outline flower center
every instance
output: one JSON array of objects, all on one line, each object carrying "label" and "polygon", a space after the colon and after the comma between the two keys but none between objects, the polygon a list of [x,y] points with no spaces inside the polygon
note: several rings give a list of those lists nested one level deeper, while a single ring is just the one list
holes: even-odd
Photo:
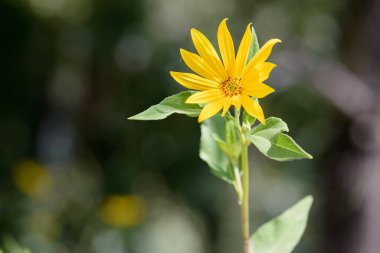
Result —
[{"label": "flower center", "polygon": [[225,96],[230,97],[241,94],[242,90],[241,83],[241,78],[235,77],[233,78],[229,77],[228,79],[222,82],[220,87],[225,95]]}]

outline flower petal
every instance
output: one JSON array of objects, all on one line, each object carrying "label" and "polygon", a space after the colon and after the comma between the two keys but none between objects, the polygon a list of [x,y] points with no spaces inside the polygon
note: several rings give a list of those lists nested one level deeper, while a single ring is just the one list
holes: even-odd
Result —
[{"label": "flower petal", "polygon": [[173,78],[179,83],[186,88],[194,90],[204,90],[213,89],[217,88],[219,84],[217,82],[203,78],[197,75],[191,73],[187,73],[177,72],[171,71],[170,73]]},{"label": "flower petal", "polygon": [[224,80],[221,80],[219,74],[213,69],[198,55],[190,52],[180,48],[180,52],[183,59],[187,66],[196,73],[208,79],[213,80],[219,82]]},{"label": "flower petal", "polygon": [[250,69],[255,68],[255,66],[266,61],[270,54],[274,45],[277,43],[281,42],[281,40],[277,39],[272,39],[265,43],[264,45],[257,53],[257,54],[253,56],[253,57],[247,65],[244,71],[245,73],[248,72],[253,71]]},{"label": "flower petal", "polygon": [[231,34],[230,33],[227,26],[226,21],[229,19],[225,18],[220,24],[219,26],[217,35],[219,48],[224,65],[225,68],[227,72],[230,76],[233,75],[234,71],[235,59],[235,52],[234,45]]},{"label": "flower petal", "polygon": [[256,66],[256,68],[259,74],[259,82],[262,82],[268,79],[271,72],[277,65],[273,63],[268,62],[264,62]]},{"label": "flower petal", "polygon": [[193,28],[192,30],[191,28],[191,34],[194,45],[196,49],[199,54],[219,75],[222,80],[226,80],[228,77],[226,72],[223,66],[215,49],[209,40],[199,31]]},{"label": "flower petal", "polygon": [[224,99],[220,99],[218,100],[217,100],[207,104],[202,110],[199,116],[198,121],[200,123],[206,119],[207,119],[213,116],[220,111],[224,104]]},{"label": "flower petal", "polygon": [[207,103],[223,98],[223,94],[220,89],[212,89],[210,90],[203,91],[192,95],[184,102],[186,103]]},{"label": "flower petal", "polygon": [[252,40],[251,23],[247,26],[247,27],[244,35],[240,44],[238,52],[236,57],[235,72],[235,76],[241,76],[246,65],[250,47],[251,45]]},{"label": "flower petal", "polygon": [[264,63],[260,63],[252,68],[250,68],[250,70],[245,72],[243,75],[243,82],[251,83],[252,82],[262,82],[268,79],[270,74],[274,67],[277,65],[269,62],[262,62]]},{"label": "flower petal", "polygon": [[270,94],[274,92],[275,90],[271,87],[263,83],[252,83],[248,85],[245,84],[244,89],[244,93],[250,96],[252,96],[256,98],[261,98],[265,97]]},{"label": "flower petal", "polygon": [[255,117],[263,124],[265,124],[265,119],[263,111],[261,107],[258,103],[257,101],[252,100],[249,96],[245,95],[242,95],[241,101],[244,108],[250,115]]},{"label": "flower petal", "polygon": [[223,118],[224,116],[229,109],[231,105],[231,100],[230,98],[226,98],[224,102],[223,110],[222,115]]},{"label": "flower petal", "polygon": [[236,107],[236,109],[240,110],[241,106],[241,95],[235,95],[237,96],[233,96],[231,99],[232,104]]}]

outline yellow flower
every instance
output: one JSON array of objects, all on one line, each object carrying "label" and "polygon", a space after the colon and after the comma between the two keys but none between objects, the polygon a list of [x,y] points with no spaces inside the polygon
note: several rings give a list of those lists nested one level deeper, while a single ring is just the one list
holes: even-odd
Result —
[{"label": "yellow flower", "polygon": [[106,223],[116,227],[130,227],[138,225],[143,222],[146,207],[142,198],[138,196],[134,195],[113,195],[106,198],[102,205],[100,209],[100,216],[103,220]]},{"label": "yellow flower", "polygon": [[211,43],[202,33],[195,29],[191,29],[191,36],[198,54],[192,53],[180,48],[181,56],[190,69],[199,75],[172,71],[170,73],[175,80],[183,86],[189,89],[199,91],[188,98],[185,103],[198,103],[202,104],[206,103],[199,116],[198,121],[201,122],[211,117],[223,109],[222,117],[232,105],[239,109],[243,106],[246,111],[251,115],[255,117],[261,122],[265,124],[265,119],[263,111],[260,105],[250,97],[258,98],[262,98],[275,91],[274,89],[263,83],[268,77],[271,71],[276,65],[266,61],[270,54],[273,47],[276,43],[281,42],[279,39],[270,39],[248,63],[247,61],[252,39],[251,24],[248,24],[235,58],[235,51],[234,44],[226,23],[227,17],[219,25],[217,36],[220,53],[222,61],[220,59],[215,49]]}]

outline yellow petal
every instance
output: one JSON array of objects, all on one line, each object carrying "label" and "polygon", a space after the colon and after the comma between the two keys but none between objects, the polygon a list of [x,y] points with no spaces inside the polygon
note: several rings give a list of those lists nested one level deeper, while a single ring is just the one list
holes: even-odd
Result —
[{"label": "yellow petal", "polygon": [[227,26],[226,21],[229,19],[225,18],[220,24],[219,26],[217,35],[219,48],[224,65],[224,66],[226,70],[230,76],[233,75],[234,71],[235,59],[235,53],[234,44],[230,33]]},{"label": "yellow petal", "polygon": [[190,96],[185,102],[186,103],[207,103],[223,98],[223,94],[220,89],[211,89],[213,90],[208,90],[200,92],[197,93]]},{"label": "yellow petal", "polygon": [[226,72],[223,66],[215,49],[211,43],[202,33],[197,30],[193,28],[192,30],[191,28],[191,34],[194,45],[196,49],[199,54],[219,75],[219,76],[222,80],[226,80],[228,77]]},{"label": "yellow petal", "polygon": [[221,80],[219,74],[213,69],[198,55],[187,51],[183,49],[180,49],[180,52],[183,59],[187,66],[196,73],[206,78],[207,79],[213,80],[219,82],[224,80]]},{"label": "yellow petal", "polygon": [[241,101],[242,99],[242,104],[245,110],[252,116],[256,117],[261,123],[265,125],[265,119],[263,111],[261,107],[256,101],[252,100],[249,96],[245,95],[242,95]]},{"label": "yellow petal", "polygon": [[256,68],[259,74],[259,82],[262,82],[268,79],[271,72],[276,66],[277,65],[269,62],[264,62],[256,66]]},{"label": "yellow petal", "polygon": [[243,82],[251,83],[252,82],[262,82],[268,79],[270,74],[274,67],[277,65],[269,62],[262,62],[264,63],[260,63],[253,68],[250,68],[250,70],[245,72],[243,76]]},{"label": "yellow petal", "polygon": [[271,87],[263,83],[250,83],[249,85],[245,84],[244,86],[244,90],[243,92],[248,95],[251,96],[258,98],[262,98],[274,92],[275,90]]},{"label": "yellow petal", "polygon": [[219,84],[217,82],[203,78],[197,75],[191,73],[187,73],[177,72],[171,71],[170,73],[173,78],[179,83],[186,88],[194,90],[200,90],[200,91],[204,90],[213,89],[217,88]]},{"label": "yellow petal", "polygon": [[224,104],[224,99],[220,99],[218,100],[217,100],[207,104],[202,110],[199,116],[198,121],[200,123],[206,119],[210,118],[211,117],[220,111]]},{"label": "yellow petal", "polygon": [[230,98],[226,98],[224,102],[223,110],[222,115],[223,118],[224,116],[229,109],[231,105],[231,100]]},{"label": "yellow petal", "polygon": [[255,67],[257,65],[266,61],[270,54],[274,45],[277,43],[281,42],[281,40],[277,39],[271,39],[258,51],[256,55],[253,56],[253,57],[247,65],[244,71],[244,72],[248,72],[252,71],[251,69]]},{"label": "yellow petal", "polygon": [[233,96],[231,99],[232,105],[233,105],[237,108],[236,109],[240,110],[241,106],[241,95],[235,95],[237,96]]},{"label": "yellow petal", "polygon": [[247,26],[247,27],[244,35],[240,44],[238,52],[236,57],[235,70],[235,75],[239,77],[240,76],[242,75],[244,68],[246,65],[250,47],[251,45],[252,40],[251,23]]}]

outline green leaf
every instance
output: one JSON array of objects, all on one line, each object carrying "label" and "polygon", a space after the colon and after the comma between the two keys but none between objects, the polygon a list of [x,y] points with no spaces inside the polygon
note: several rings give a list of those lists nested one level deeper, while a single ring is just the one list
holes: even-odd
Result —
[{"label": "green leaf", "polygon": [[249,62],[254,55],[259,51],[259,45],[256,33],[254,28],[252,24],[251,28],[252,34],[252,41],[248,56],[247,62]]},{"label": "green leaf", "polygon": [[252,135],[247,136],[250,141],[257,147],[260,152],[269,158],[274,160],[281,161],[288,161],[298,159],[312,159],[313,157],[299,146],[291,137],[285,134],[276,132],[272,130],[268,130],[270,131],[265,131]]},{"label": "green leaf", "polygon": [[270,117],[266,119],[266,123],[265,125],[261,124],[252,129],[251,134],[254,134],[265,131],[277,131],[278,133],[283,132],[288,132],[289,130],[287,125],[282,119],[274,117]]},{"label": "green leaf", "polygon": [[[30,251],[28,249],[24,248],[21,246],[19,244],[14,238],[8,235],[4,236],[3,237],[3,244],[4,252],[15,253],[30,253]],[[1,248],[0,250],[0,253],[2,252]]]},{"label": "green leaf", "polygon": [[192,117],[196,117],[200,114],[202,107],[197,104],[186,104],[185,102],[188,97],[195,93],[190,91],[184,91],[166,98],[158,104],[150,107],[146,110],[138,114],[128,118],[128,119],[133,120],[158,120],[163,119],[174,113],[183,114]]},{"label": "green leaf", "polygon": [[295,248],[306,228],[308,216],[313,200],[312,196],[307,196],[282,214],[274,219],[261,226],[251,237],[251,253],[290,253]]},{"label": "green leaf", "polygon": [[289,130],[287,124],[279,118],[271,117],[266,120],[266,125],[261,124],[254,128],[252,130],[247,136],[250,141],[257,147],[259,151],[269,158],[279,161],[286,161],[290,160],[307,158],[308,159],[312,159],[312,156],[304,150],[289,136],[281,132],[288,132]]},{"label": "green leaf", "polygon": [[222,140],[217,136],[213,134],[213,138],[216,142],[221,150],[229,157],[231,161],[237,161],[241,153],[241,145],[239,142],[229,143]]},{"label": "green leaf", "polygon": [[219,116],[220,115],[216,115],[201,124],[200,155],[201,159],[205,161],[209,166],[212,173],[216,176],[220,178],[229,183],[233,183],[234,178],[231,164],[228,158],[225,154],[223,150],[219,147],[217,139],[221,140],[221,136],[225,136],[225,129],[226,119]]},{"label": "green leaf", "polygon": [[226,128],[225,139],[227,143],[235,143],[237,140],[235,125],[233,117],[232,119],[230,119],[226,118]]}]

